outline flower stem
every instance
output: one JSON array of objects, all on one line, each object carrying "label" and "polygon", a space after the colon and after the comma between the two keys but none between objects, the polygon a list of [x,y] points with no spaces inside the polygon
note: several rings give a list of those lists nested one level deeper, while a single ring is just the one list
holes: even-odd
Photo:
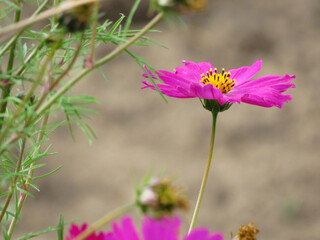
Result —
[{"label": "flower stem", "polygon": [[201,203],[205,188],[209,172],[211,163],[214,145],[216,125],[217,118],[218,112],[216,112],[212,111],[212,121],[213,119],[212,125],[211,140],[209,154],[206,166],[203,177],[201,185],[199,192],[198,198],[196,204],[193,215],[188,232],[190,233],[191,231],[194,227],[197,217]]},{"label": "flower stem", "polygon": [[116,209],[110,213],[109,213],[98,220],[86,229],[83,233],[78,236],[77,237],[75,240],[82,240],[89,236],[91,234],[99,229],[103,226],[108,223],[112,220],[134,209],[136,205],[133,203],[126,205],[117,209]]}]

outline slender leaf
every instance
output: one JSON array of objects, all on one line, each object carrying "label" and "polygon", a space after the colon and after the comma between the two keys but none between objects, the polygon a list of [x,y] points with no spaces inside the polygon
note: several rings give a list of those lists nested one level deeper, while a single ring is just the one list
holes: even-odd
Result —
[{"label": "slender leaf", "polygon": [[10,237],[8,235],[6,230],[4,226],[2,224],[1,228],[3,237],[4,240],[10,240]]},{"label": "slender leaf", "polygon": [[33,177],[33,180],[43,178],[48,176],[58,171],[63,167],[61,166],[59,166],[59,167],[52,171],[48,173],[35,177]]},{"label": "slender leaf", "polygon": [[109,32],[110,35],[112,35],[117,28],[118,28],[125,17],[125,15],[121,14],[121,16],[117,21],[116,23],[115,21],[115,23],[112,27]]},{"label": "slender leaf", "polygon": [[58,228],[57,232],[58,236],[58,240],[63,240],[64,236],[64,224],[65,226],[64,220],[64,216],[61,214],[60,213],[59,220]]},{"label": "slender leaf", "polygon": [[127,31],[128,31],[131,25],[133,16],[135,13],[141,1],[142,0],[136,0],[133,6],[132,7],[127,19],[125,25],[123,32],[124,32],[124,37],[126,38]]}]

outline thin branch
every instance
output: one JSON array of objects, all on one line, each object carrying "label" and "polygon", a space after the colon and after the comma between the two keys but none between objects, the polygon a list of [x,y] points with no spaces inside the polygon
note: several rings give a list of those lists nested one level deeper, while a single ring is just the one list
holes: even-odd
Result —
[{"label": "thin branch", "polygon": [[65,77],[75,63],[80,52],[81,48],[82,45],[81,45],[83,38],[84,34],[82,33],[79,45],[69,65],[68,66],[58,78],[51,84],[50,85],[49,89],[46,89],[44,90],[42,95],[35,108],[36,109],[40,108],[39,107],[45,99],[45,98],[48,94],[48,93],[54,89],[56,85],[60,82],[63,77]]},{"label": "thin branch", "polygon": [[[21,196],[18,203],[18,208],[14,217],[11,222],[7,233],[10,238],[16,225],[18,218],[21,212],[22,207],[27,196],[27,194],[23,193],[21,193]],[[37,163],[36,162],[32,162],[29,168],[29,170],[27,176],[28,176],[24,185],[24,190],[27,192],[29,189],[31,181],[33,176],[34,170],[33,166]],[[37,140],[38,141],[36,142],[40,144],[43,138],[46,127],[48,121],[49,115],[49,113],[47,113],[44,118],[42,122],[41,129],[42,129],[39,133]],[[36,154],[36,150],[33,155],[34,158]]]},{"label": "thin branch", "polygon": [[22,144],[19,157],[15,171],[15,174],[14,178],[10,187],[10,192],[7,198],[4,206],[1,213],[0,218],[0,224],[6,212],[12,197],[15,189],[16,189],[16,185],[18,177],[18,174],[20,170],[22,161],[24,154],[26,142],[26,138],[23,138],[22,143]]},{"label": "thin branch", "polygon": [[75,240],[82,240],[89,236],[91,234],[99,229],[103,226],[111,221],[116,218],[132,210],[136,207],[136,203],[132,203],[119,208],[104,216],[91,225],[83,232],[78,236],[77,236]]},{"label": "thin branch", "polygon": [[4,37],[4,35],[13,32],[17,31],[22,28],[27,27],[39,21],[43,20],[61,13],[65,11],[76,7],[79,6],[90,3],[96,2],[99,0],[79,0],[75,1],[67,1],[61,4],[60,5],[59,7],[55,8],[49,9],[34,17],[31,17],[19,22],[20,23],[13,24],[3,28],[0,31],[0,37]]},{"label": "thin branch", "polygon": [[97,2],[94,6],[94,10],[93,14],[94,18],[94,21],[92,25],[92,30],[91,47],[90,59],[93,63],[94,61],[95,47],[95,43],[96,33],[97,23],[98,19],[96,19],[98,14],[98,6]]},{"label": "thin branch", "polygon": [[38,52],[44,45],[44,42],[41,43],[34,49],[32,53],[31,52],[25,60],[24,65],[20,67],[17,73],[17,76],[21,76],[24,72],[25,68],[26,70],[27,65]]},{"label": "thin branch", "polygon": [[[0,132],[1,130],[3,125],[4,117],[5,116],[3,116],[6,111],[7,107],[7,103],[8,103],[7,99],[10,94],[12,86],[13,86],[12,82],[7,82],[9,83],[5,86],[3,91],[2,92],[1,100],[0,105],[0,116],[1,114],[0,121]],[[11,47],[8,62],[7,69],[7,73],[11,74],[14,62],[15,56],[16,44],[16,40],[12,43]],[[15,11],[14,22],[17,23],[18,23],[20,19],[21,13],[21,9],[19,8]]]},{"label": "thin branch", "polygon": [[[36,88],[39,84],[45,72],[47,66],[49,62],[52,58],[55,52],[55,49],[57,48],[53,47],[49,55],[45,60],[43,64],[37,77],[33,83],[31,87],[22,101],[18,106],[15,112],[12,117],[7,123],[4,129],[0,135],[0,142],[2,143],[6,137],[14,121],[19,115],[19,114],[24,107],[26,103],[30,98]],[[0,149],[0,155],[1,155],[3,151],[1,150],[5,148],[5,146],[2,146],[2,149]]]},{"label": "thin branch", "polygon": [[142,36],[147,33],[150,29],[162,19],[164,13],[160,13],[154,17],[142,30],[133,37],[130,40],[114,49],[112,52],[95,63],[92,68],[86,69],[84,70],[78,75],[70,81],[58,91],[56,93],[52,98],[38,109],[35,114],[33,119],[37,119],[45,111],[51,106],[53,105],[55,101],[67,91],[76,83],[94,69],[99,67],[110,61],[112,59],[118,55],[128,47],[134,43]]},{"label": "thin branch", "polygon": [[[24,27],[15,35],[14,35],[0,51],[0,56],[2,56],[10,47],[20,36],[27,28],[28,27]],[[38,15],[48,3],[51,0],[47,0],[43,2],[36,11],[32,14],[31,18],[32,18]]]}]

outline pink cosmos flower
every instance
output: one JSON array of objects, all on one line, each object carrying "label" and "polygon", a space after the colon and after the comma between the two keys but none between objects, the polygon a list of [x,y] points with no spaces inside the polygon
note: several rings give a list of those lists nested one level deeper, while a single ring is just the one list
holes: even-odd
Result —
[{"label": "pink cosmos flower", "polygon": [[[66,240],[73,240],[83,232],[87,229],[88,226],[87,223],[85,223],[80,227],[73,223],[74,224],[71,224],[69,231],[70,234],[71,235],[66,237]],[[87,240],[106,240],[105,234],[102,232],[98,233],[100,234],[93,233],[84,239]]]},{"label": "pink cosmos flower", "polygon": [[[181,98],[193,98],[197,97],[201,99],[214,99],[218,101],[221,106],[227,103],[239,103],[243,102],[264,107],[271,107],[275,106],[281,108],[284,103],[292,99],[291,95],[281,94],[290,88],[296,87],[291,82],[296,76],[287,74],[283,76],[273,75],[264,76],[256,79],[249,80],[261,70],[262,61],[258,60],[251,66],[245,66],[227,71],[223,70],[220,74],[210,62],[203,62],[197,63],[193,62],[183,61],[184,65],[175,69],[173,73],[168,71],[160,70],[156,72],[157,76],[163,81],[163,84],[157,84],[160,91],[164,94],[170,97]],[[147,81],[142,81],[145,85],[142,89],[147,88],[156,89],[155,86]],[[155,79],[157,78],[146,68],[151,77]],[[147,73],[142,75],[147,78]]]},{"label": "pink cosmos flower", "polygon": [[[106,235],[106,240],[179,240],[179,230],[181,223],[180,219],[177,217],[170,218],[164,217],[159,220],[156,220],[146,216],[143,221],[141,230],[142,236],[139,235],[133,223],[132,218],[128,217],[123,218],[120,225],[113,223],[113,230]],[[207,229],[196,229],[182,239],[185,240],[223,240],[223,236],[219,233],[215,233],[211,235]]]}]

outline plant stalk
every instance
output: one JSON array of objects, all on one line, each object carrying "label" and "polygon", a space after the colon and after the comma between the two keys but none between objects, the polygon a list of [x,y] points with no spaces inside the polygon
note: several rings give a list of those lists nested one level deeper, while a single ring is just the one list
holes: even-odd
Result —
[{"label": "plant stalk", "polygon": [[[0,105],[0,116],[1,114],[0,121],[0,133],[2,128],[4,120],[4,113],[6,112],[7,106],[7,99],[10,94],[12,86],[13,86],[9,78],[9,81],[2,92],[1,100]],[[16,40],[18,39],[15,39],[12,43],[10,50],[7,68],[7,73],[12,74],[12,72],[15,56],[16,44]],[[14,23],[20,22],[21,10],[19,7],[15,12],[14,19]]]},{"label": "plant stalk", "polygon": [[77,48],[75,53],[70,63],[60,76],[54,81],[50,84],[49,89],[44,90],[43,93],[40,98],[35,108],[36,109],[40,108],[39,107],[45,99],[49,92],[53,90],[58,83],[59,85],[60,80],[67,75],[67,74],[71,69],[72,67],[75,63],[79,55],[81,49],[81,45],[83,38],[84,34],[82,34],[80,42],[78,47]]},{"label": "plant stalk", "polygon": [[[19,216],[21,212],[22,207],[27,196],[25,193],[21,193],[21,196],[18,203],[18,207],[16,213],[11,222],[7,233],[9,237],[11,237],[13,233],[15,227]],[[44,116],[41,127],[42,128],[39,134],[36,142],[40,144],[43,138],[46,127],[48,121],[49,115],[49,113],[48,113]],[[27,191],[29,190],[31,180],[32,180],[34,170],[33,167],[36,163],[37,162],[33,162],[30,166],[30,170],[28,172],[27,176],[28,176],[24,185],[24,190]],[[35,152],[33,157],[34,157],[36,153]]]},{"label": "plant stalk", "polygon": [[206,184],[208,177],[211,164],[213,151],[215,139],[215,134],[217,117],[218,113],[213,111],[212,114],[212,127],[211,138],[209,154],[207,162],[202,181],[197,200],[192,219],[190,224],[188,233],[190,233],[194,227],[198,214],[203,196]]},{"label": "plant stalk", "polygon": [[134,209],[136,204],[132,203],[116,209],[110,213],[109,213],[98,220],[86,229],[83,233],[78,236],[77,237],[75,240],[82,240],[89,236],[91,234],[99,229],[103,226],[108,223],[112,220]]},{"label": "plant stalk", "polygon": [[[6,126],[2,132],[0,132],[0,142],[2,143],[6,137],[14,121],[19,115],[19,114],[24,107],[26,103],[30,98],[34,91],[37,87],[41,81],[44,74],[46,70],[47,65],[54,55],[56,48],[54,47],[51,51],[49,55],[45,60],[41,68],[37,77],[33,83],[31,87],[28,91],[26,95],[22,101],[18,106],[16,110],[11,119],[7,122]],[[4,150],[6,146],[1,146],[0,151],[0,156],[3,152],[3,148]]]},{"label": "plant stalk", "polygon": [[4,206],[1,213],[0,218],[0,224],[5,214],[10,202],[13,195],[14,191],[16,187],[17,180],[19,175],[18,174],[20,170],[23,157],[25,149],[26,142],[26,138],[23,138],[21,148],[19,157],[16,168],[15,173],[15,175],[10,188],[10,192],[7,198]]},{"label": "plant stalk", "polygon": [[93,63],[94,62],[95,48],[95,43],[96,35],[98,16],[97,17],[98,13],[98,4],[96,3],[95,2],[93,16],[94,16],[94,20],[92,24],[92,33],[91,44],[90,55],[90,59]]},{"label": "plant stalk", "polygon": [[[27,28],[26,26],[25,28],[23,28],[8,41],[7,40],[7,44],[0,50],[0,56],[2,56],[11,46],[20,36]],[[48,3],[51,0],[45,0],[33,14],[30,18],[32,18],[39,14],[44,8]]]}]

